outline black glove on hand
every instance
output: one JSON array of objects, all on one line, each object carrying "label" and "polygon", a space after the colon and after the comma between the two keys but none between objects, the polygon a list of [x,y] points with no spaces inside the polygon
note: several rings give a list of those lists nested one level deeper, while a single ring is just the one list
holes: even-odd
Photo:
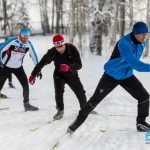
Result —
[{"label": "black glove on hand", "polygon": [[0,62],[0,72],[4,71],[3,70],[3,64],[4,63]]},{"label": "black glove on hand", "polygon": [[43,76],[41,72],[39,72],[37,76],[37,78],[42,79],[42,75]]}]

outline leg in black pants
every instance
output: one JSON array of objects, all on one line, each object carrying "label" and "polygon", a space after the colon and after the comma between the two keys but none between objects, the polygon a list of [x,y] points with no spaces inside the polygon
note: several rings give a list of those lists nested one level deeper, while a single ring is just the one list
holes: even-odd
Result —
[{"label": "leg in black pants", "polygon": [[23,99],[25,110],[26,111],[34,111],[38,110],[38,107],[37,107],[30,105],[29,100],[29,86],[27,77],[22,66],[21,67],[16,69],[13,69],[12,68],[13,72],[19,81],[22,86],[23,90],[23,95],[24,101]]},{"label": "leg in black pants", "polygon": [[56,73],[55,71],[53,77],[54,81],[55,93],[56,109],[58,110],[57,112],[53,117],[54,120],[59,120],[63,117],[64,113],[64,104],[63,100],[64,88],[66,81],[66,79],[62,76],[61,75]]},{"label": "leg in black pants", "polygon": [[[79,111],[79,114],[76,120],[69,126],[68,130],[74,131],[83,123],[88,116],[91,111],[102,101],[104,97],[108,95],[119,83],[120,82],[116,80],[109,76],[105,74],[104,74],[100,80],[96,89],[93,95],[83,108]],[[69,132],[71,131],[67,131]]]},{"label": "leg in black pants", "polygon": [[55,94],[56,108],[60,111],[64,110],[64,104],[63,100],[64,88],[66,82],[64,77],[60,75],[58,75],[54,73],[53,77],[54,81]]},{"label": "leg in black pants", "polygon": [[6,80],[11,72],[11,69],[7,67],[4,66],[3,70],[0,74],[0,91],[1,91],[3,87]]},{"label": "leg in black pants", "polygon": [[13,72],[19,81],[23,89],[23,98],[24,98],[23,102],[25,103],[29,103],[29,86],[27,77],[24,71],[23,67],[19,67],[21,68],[13,69]]},{"label": "leg in black pants", "polygon": [[15,87],[12,83],[12,74],[10,73],[8,77],[8,83],[10,88],[15,88]]},{"label": "leg in black pants", "polygon": [[67,81],[67,83],[72,90],[76,95],[79,101],[80,107],[80,108],[84,108],[83,107],[86,103],[86,98],[85,91],[81,82],[78,76],[79,75],[76,75],[71,78],[68,78]]},{"label": "leg in black pants", "polygon": [[12,74],[10,73],[8,77],[9,84],[10,83],[12,83]]},{"label": "leg in black pants", "polygon": [[133,75],[133,76],[129,78],[122,81],[120,85],[129,93],[136,99],[138,100],[138,110],[137,123],[141,123],[145,122],[146,118],[149,114],[149,94],[138,79]]},{"label": "leg in black pants", "polygon": [[81,83],[79,79],[78,75],[76,75],[70,78],[67,78],[61,75],[56,73],[55,71],[53,76],[54,80],[55,93],[56,107],[58,111],[54,116],[54,120],[58,120],[62,118],[64,113],[64,106],[63,97],[65,84],[67,83],[76,95],[78,99],[80,104],[80,108],[81,108],[85,105],[86,101],[86,99],[85,92]]}]

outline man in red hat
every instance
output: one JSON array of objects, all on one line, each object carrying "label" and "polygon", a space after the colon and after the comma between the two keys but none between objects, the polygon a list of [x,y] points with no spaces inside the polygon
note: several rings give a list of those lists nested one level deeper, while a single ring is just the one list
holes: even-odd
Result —
[{"label": "man in red hat", "polygon": [[67,83],[72,90],[76,95],[79,101],[80,107],[81,108],[83,107],[86,102],[86,98],[85,91],[81,82],[78,76],[78,70],[81,69],[82,65],[79,53],[76,47],[73,45],[69,43],[65,43],[64,37],[62,35],[58,34],[53,37],[53,41],[54,47],[53,47],[50,49],[48,51],[43,57],[40,62],[36,65],[29,78],[29,82],[33,85],[35,82],[36,77],[43,67],[48,64],[54,61],[55,68],[53,77],[54,81],[55,93],[56,107],[58,111],[54,116],[54,120],[58,120],[62,118],[64,113],[64,106],[63,99],[64,87],[66,83]]}]

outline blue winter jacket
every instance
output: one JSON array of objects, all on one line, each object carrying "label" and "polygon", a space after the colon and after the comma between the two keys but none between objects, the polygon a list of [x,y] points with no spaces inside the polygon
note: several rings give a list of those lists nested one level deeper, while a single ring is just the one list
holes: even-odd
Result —
[{"label": "blue winter jacket", "polygon": [[150,65],[140,61],[141,60],[139,60],[141,56],[146,45],[146,44],[145,40],[143,43],[135,44],[134,43],[131,38],[131,34],[126,34],[128,35],[123,36],[118,42],[116,46],[118,48],[116,48],[119,54],[118,57],[114,58],[115,59],[110,59],[104,66],[105,73],[110,76],[117,80],[122,80],[131,77],[133,74],[133,69],[134,69],[140,72],[149,72],[150,70]]}]

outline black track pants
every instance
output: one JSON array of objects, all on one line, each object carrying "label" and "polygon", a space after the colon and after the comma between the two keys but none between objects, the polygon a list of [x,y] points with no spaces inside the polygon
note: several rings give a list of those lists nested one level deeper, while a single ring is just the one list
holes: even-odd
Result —
[{"label": "black track pants", "polygon": [[96,89],[93,95],[83,108],[83,109],[80,110],[79,115],[80,117],[84,117],[86,118],[91,111],[102,101],[105,96],[106,96],[118,85],[122,86],[124,89],[136,99],[138,100],[138,109],[137,122],[144,122],[146,118],[149,114],[149,95],[148,93],[141,83],[134,75],[127,79],[121,80],[116,80],[109,76],[105,74],[104,74],[100,80]]},{"label": "black track pants", "polygon": [[85,91],[81,82],[77,74],[71,77],[68,77],[68,78],[61,75],[57,74],[54,73],[54,80],[55,94],[56,106],[59,110],[63,110],[64,108],[64,106],[63,97],[65,84],[69,84],[68,85],[72,90],[75,94],[78,99],[80,106],[81,109],[85,104],[86,102],[86,98]]},{"label": "black track pants", "polygon": [[20,83],[23,89],[23,93],[24,103],[28,103],[29,101],[29,86],[27,77],[24,71],[23,67],[18,68],[16,69],[12,68],[4,67],[2,72],[0,74],[0,92],[1,90],[2,89],[4,84],[6,80],[12,72],[15,76],[16,76]]},{"label": "black track pants", "polygon": [[144,122],[146,118],[149,114],[149,94],[145,88],[143,86],[139,80],[138,80],[134,75],[129,78],[122,81],[120,85],[130,94],[136,99],[138,100],[137,111],[138,115],[137,113],[137,122],[139,123]]},{"label": "black track pants", "polygon": [[10,73],[8,77],[8,82],[11,83],[12,83],[12,74]]}]

